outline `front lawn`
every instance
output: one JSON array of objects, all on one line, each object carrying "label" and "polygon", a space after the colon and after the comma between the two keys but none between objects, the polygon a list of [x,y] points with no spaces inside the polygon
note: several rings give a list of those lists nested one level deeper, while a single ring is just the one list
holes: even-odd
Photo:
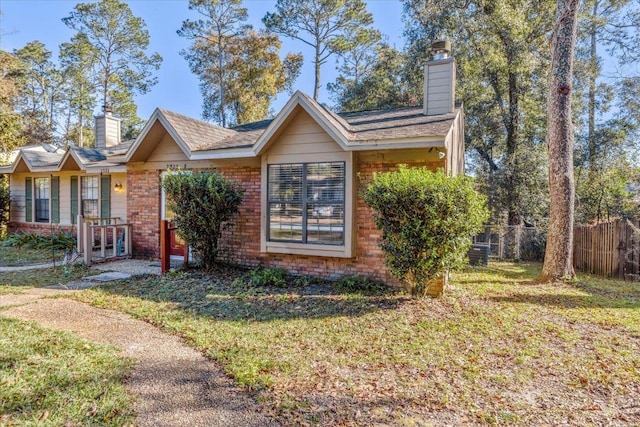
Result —
[{"label": "front lawn", "polygon": [[26,270],[22,271],[0,272],[0,296],[4,293],[16,293],[31,287],[42,287],[54,285],[62,285],[72,281],[75,281],[90,275],[98,274],[100,272],[86,267],[82,264],[75,264],[72,266],[60,266],[49,268]]},{"label": "front lawn", "polygon": [[100,289],[86,290],[75,297],[96,305],[124,311],[184,337],[187,342],[219,362],[238,384],[254,391],[265,408],[287,424],[350,425],[389,424],[407,426],[417,425],[502,424],[638,425],[640,415],[640,285],[582,277],[577,285],[539,285],[531,282],[540,272],[538,265],[498,263],[487,269],[474,269],[452,276],[450,289],[442,299],[413,299],[399,293],[379,296],[338,292],[329,285],[317,284],[304,287],[262,288],[233,280],[241,273],[225,268],[210,276],[200,272],[181,272],[161,277],[137,278]]},{"label": "front lawn", "polygon": [[6,267],[21,266],[37,264],[51,263],[54,258],[57,263],[61,263],[64,256],[64,251],[56,250],[52,253],[51,249],[35,249],[22,247],[0,246],[0,267]]},{"label": "front lawn", "polygon": [[0,426],[48,426],[109,425],[118,426],[127,425],[134,420],[133,400],[126,392],[123,382],[129,371],[130,362],[121,358],[116,348],[99,345],[80,339],[69,333],[57,332],[39,327],[35,324],[0,317]]}]

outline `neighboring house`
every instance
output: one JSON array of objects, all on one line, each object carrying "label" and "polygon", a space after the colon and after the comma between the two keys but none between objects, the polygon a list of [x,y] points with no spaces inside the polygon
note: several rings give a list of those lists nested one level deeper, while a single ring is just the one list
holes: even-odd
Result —
[{"label": "neighboring house", "polygon": [[[389,279],[379,244],[381,233],[374,225],[372,213],[362,200],[360,191],[373,172],[393,170],[401,164],[442,168],[452,176],[464,173],[464,118],[462,108],[454,104],[455,64],[453,59],[445,57],[425,65],[425,97],[424,106],[341,114],[329,111],[301,92],[296,92],[274,119],[230,128],[223,128],[161,109],[155,111],[139,136],[130,146],[123,144],[90,150],[75,147],[63,154],[22,151],[10,169],[12,197],[11,222],[13,229],[34,229],[43,222],[71,226],[74,212],[87,213],[84,203],[92,208],[90,216],[118,217],[132,224],[133,252],[137,257],[159,258],[160,220],[168,216],[161,184],[162,175],[176,169],[189,170],[214,169],[246,189],[240,212],[223,236],[221,258],[246,266],[279,266],[295,273],[329,276],[360,274],[379,279]],[[82,181],[95,187],[95,178],[99,184],[91,199],[86,199]],[[47,203],[49,207],[49,216],[34,214],[37,208],[41,213]],[[114,123],[111,116],[103,116],[107,124]],[[115,182],[122,184],[119,192],[114,189]]]},{"label": "neighboring house", "polygon": [[126,207],[126,167],[121,160],[133,142],[120,143],[120,120],[108,114],[96,117],[96,139],[95,148],[83,148],[74,146],[64,149],[44,143],[19,149],[11,165],[0,168],[0,172],[9,175],[11,201],[9,231],[26,231],[38,233],[48,233],[52,230],[73,231],[77,228],[76,224],[78,215],[108,221],[124,222],[127,218]]}]

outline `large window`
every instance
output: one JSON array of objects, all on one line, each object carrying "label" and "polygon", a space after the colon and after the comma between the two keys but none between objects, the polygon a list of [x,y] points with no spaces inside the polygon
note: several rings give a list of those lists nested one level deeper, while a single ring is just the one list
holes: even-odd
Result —
[{"label": "large window", "polygon": [[344,245],[345,177],[345,162],[324,163],[275,164],[268,167],[268,241],[277,241],[316,244]]},{"label": "large window", "polygon": [[34,178],[35,202],[35,222],[49,222],[49,210],[50,188],[50,183],[49,178]]},{"label": "large window", "polygon": [[95,218],[99,217],[99,176],[81,176],[81,211],[83,216],[89,218]]}]

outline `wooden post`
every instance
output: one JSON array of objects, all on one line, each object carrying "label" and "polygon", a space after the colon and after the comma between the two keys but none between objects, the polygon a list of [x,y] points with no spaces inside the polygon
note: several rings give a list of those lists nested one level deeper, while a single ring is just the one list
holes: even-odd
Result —
[{"label": "wooden post", "polygon": [[83,216],[78,214],[77,219],[77,225],[78,229],[77,238],[77,252],[78,254],[82,254],[83,252],[84,238],[84,233],[85,233]]},{"label": "wooden post", "polygon": [[165,220],[161,220],[160,232],[161,248],[161,274],[167,273],[170,269],[170,252],[171,244],[170,240],[169,221]]},{"label": "wooden post", "polygon": [[93,243],[93,231],[92,227],[89,222],[83,222],[82,226],[84,229],[83,236],[84,234],[84,262],[86,266],[90,266],[91,262]]}]

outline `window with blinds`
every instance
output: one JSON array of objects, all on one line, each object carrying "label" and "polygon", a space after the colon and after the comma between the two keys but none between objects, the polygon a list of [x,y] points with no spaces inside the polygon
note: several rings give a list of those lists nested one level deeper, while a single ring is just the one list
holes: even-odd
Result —
[{"label": "window with blinds", "polygon": [[316,244],[344,245],[345,167],[345,162],[331,162],[326,163],[275,164],[268,166],[268,240],[277,241]]}]

